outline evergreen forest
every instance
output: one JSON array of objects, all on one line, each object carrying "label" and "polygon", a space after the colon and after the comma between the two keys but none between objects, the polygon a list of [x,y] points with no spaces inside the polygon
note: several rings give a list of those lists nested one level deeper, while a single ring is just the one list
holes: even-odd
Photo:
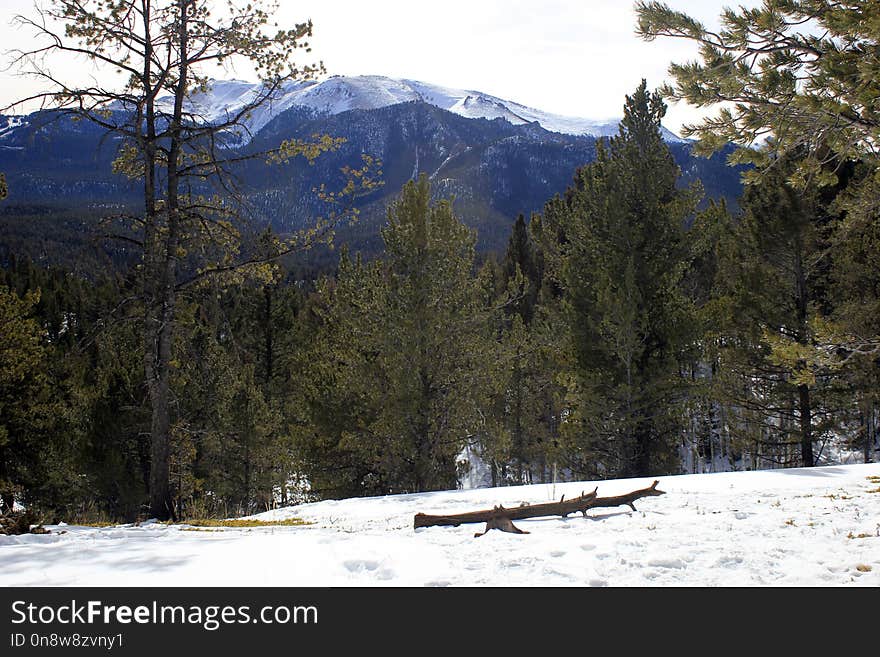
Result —
[{"label": "evergreen forest", "polygon": [[[386,209],[378,255],[336,244],[333,263],[316,270],[297,265],[313,245],[331,242],[334,228],[357,218],[346,200],[381,184],[381,166],[367,155],[340,190],[321,190],[335,210],[299,234],[239,231],[214,139],[230,126],[196,127],[180,108],[157,120],[150,103],[159,88],[184,94],[189,68],[206,49],[249,57],[268,81],[284,82],[286,57],[310,35],[310,23],[265,42],[233,20],[222,38],[203,35],[202,1],[178,0],[153,18],[176,57],[167,72],[137,68],[122,100],[137,99],[138,114],[129,124],[104,126],[127,143],[113,167],[145,189],[143,215],[113,218],[96,238],[126,243],[129,255],[108,261],[68,252],[62,265],[49,266],[13,251],[0,269],[0,498],[3,512],[24,504],[48,522],[242,516],[302,501],[532,483],[819,465],[845,457],[870,462],[880,457],[880,163],[877,158],[880,53],[877,9],[868,4],[785,0],[754,11],[729,11],[719,34],[657,2],[636,3],[642,38],[684,37],[700,43],[702,62],[672,66],[675,83],[653,91],[643,79],[624,100],[618,135],[598,141],[595,159],[574,170],[568,188],[530,216],[511,217],[507,249],[481,254],[476,230],[465,225],[426,174],[412,176]],[[746,184],[735,208],[707,196],[699,181],[686,185],[660,130],[669,100],[734,104],[690,133],[707,154],[737,143],[732,164],[747,165]],[[266,161],[313,160],[340,145],[328,136],[290,141],[259,155]],[[98,17],[86,2],[69,2],[69,34],[88,42],[115,14]],[[114,95],[87,102],[67,89],[51,99],[101,122],[100,104],[121,101]],[[828,28],[830,36],[804,36],[795,30],[806,15]],[[217,176],[212,196],[191,188]]]}]

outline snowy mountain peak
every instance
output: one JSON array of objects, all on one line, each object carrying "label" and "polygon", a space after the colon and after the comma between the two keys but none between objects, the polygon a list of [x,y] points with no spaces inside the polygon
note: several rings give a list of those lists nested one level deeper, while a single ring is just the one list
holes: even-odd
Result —
[{"label": "snowy mountain peak", "polygon": [[[352,110],[374,110],[405,102],[420,101],[468,118],[503,119],[515,125],[537,123],[546,130],[570,135],[609,136],[617,134],[618,120],[597,120],[556,115],[477,91],[449,88],[412,80],[396,79],[380,76],[333,76],[323,80],[288,83],[272,100],[250,114],[246,122],[252,136],[279,114],[294,107],[305,107],[323,115],[333,115]],[[213,80],[209,92],[196,94],[192,97],[190,110],[205,120],[213,122],[226,120],[253,100],[261,90],[259,84],[236,80]],[[670,141],[684,141],[666,129],[663,136]]]}]

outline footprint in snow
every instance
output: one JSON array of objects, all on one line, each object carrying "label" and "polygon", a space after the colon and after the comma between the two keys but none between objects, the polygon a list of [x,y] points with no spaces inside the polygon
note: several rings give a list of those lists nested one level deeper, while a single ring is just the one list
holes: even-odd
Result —
[{"label": "footprint in snow", "polygon": [[715,567],[722,567],[733,568],[737,566],[743,562],[743,558],[738,555],[724,555],[726,556],[719,557],[715,563]]},{"label": "footprint in snow", "polygon": [[556,551],[552,551],[549,553],[551,557],[558,558],[563,556],[567,553],[566,552],[561,550],[554,550]]},{"label": "footprint in snow", "polygon": [[344,566],[349,572],[356,573],[374,571],[379,567],[379,562],[370,560],[349,560],[344,562]]},{"label": "footprint in snow", "polygon": [[676,569],[682,569],[686,568],[685,562],[680,559],[670,558],[672,559],[655,559],[648,562],[647,565],[653,567]]}]

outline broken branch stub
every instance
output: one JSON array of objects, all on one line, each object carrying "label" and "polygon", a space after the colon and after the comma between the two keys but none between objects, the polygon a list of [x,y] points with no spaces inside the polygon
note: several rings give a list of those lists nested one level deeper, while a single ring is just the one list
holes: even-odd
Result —
[{"label": "broken branch stub", "polygon": [[511,521],[536,517],[555,516],[565,517],[572,513],[581,512],[585,517],[587,509],[599,507],[612,507],[626,505],[635,511],[634,502],[640,498],[663,495],[665,491],[657,490],[658,480],[649,487],[621,495],[606,497],[597,497],[598,488],[589,494],[583,493],[579,497],[566,500],[564,496],[557,502],[530,505],[526,504],[508,509],[498,506],[490,510],[477,511],[451,515],[431,515],[419,513],[414,516],[414,529],[433,526],[458,526],[462,524],[486,522],[486,531],[474,535],[478,538],[492,529],[523,534],[527,533],[515,527]]}]

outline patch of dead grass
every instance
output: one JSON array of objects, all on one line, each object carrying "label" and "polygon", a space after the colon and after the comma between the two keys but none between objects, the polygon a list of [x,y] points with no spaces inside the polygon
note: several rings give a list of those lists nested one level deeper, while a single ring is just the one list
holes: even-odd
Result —
[{"label": "patch of dead grass", "polygon": [[253,519],[192,519],[184,521],[181,524],[196,528],[249,528],[272,527],[303,526],[314,524],[296,517],[282,520],[268,521]]}]

